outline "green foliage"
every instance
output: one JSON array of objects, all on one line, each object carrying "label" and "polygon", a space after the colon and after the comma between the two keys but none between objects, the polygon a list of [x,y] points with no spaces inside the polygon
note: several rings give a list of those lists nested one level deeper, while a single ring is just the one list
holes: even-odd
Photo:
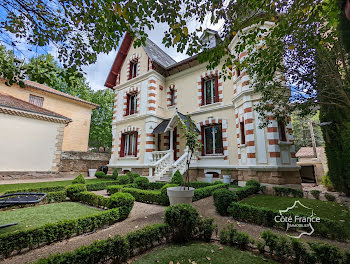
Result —
[{"label": "green foliage", "polygon": [[82,184],[75,184],[68,186],[66,192],[67,190],[67,196],[73,201],[78,201],[79,199],[79,193],[87,191],[86,185]]},{"label": "green foliage", "polygon": [[143,190],[135,188],[123,188],[122,191],[128,193],[129,193],[134,197],[136,201],[146,203],[154,203],[162,205],[169,205],[169,199],[167,195],[163,193],[159,190]]},{"label": "green foliage", "polygon": [[216,224],[214,224],[215,219],[213,218],[201,218],[198,224],[198,238],[206,242],[210,242],[211,240],[212,235],[215,230],[216,234],[218,232],[218,228]]},{"label": "green foliage", "polygon": [[325,264],[334,263],[341,263],[342,257],[343,257],[341,251],[337,247],[324,242],[309,242],[309,245],[313,252],[313,255],[316,260],[317,263]]},{"label": "green foliage", "polygon": [[118,168],[114,168],[113,171],[112,176],[115,178],[113,179],[117,179],[118,175]]},{"label": "green foliage", "polygon": [[282,187],[274,186],[273,189],[274,190],[276,195],[279,196],[290,196],[298,198],[302,198],[303,196],[303,192],[302,190],[298,190],[293,188],[286,187]]},{"label": "green foliage", "polygon": [[86,184],[86,181],[83,175],[81,174],[79,174],[72,182],[72,184]]},{"label": "green foliage", "polygon": [[250,180],[246,182],[246,186],[253,186],[260,189],[261,185],[260,184],[257,180]]},{"label": "green foliage", "polygon": [[128,233],[124,238],[128,241],[129,247],[129,256],[132,256],[140,254],[154,247],[156,243],[161,244],[164,238],[168,236],[168,226],[165,224],[154,224],[154,225],[143,227],[145,228]]},{"label": "green foliage", "polygon": [[325,193],[325,198],[329,201],[335,201],[336,199],[336,197],[328,193]]},{"label": "green foliage", "polygon": [[160,189],[165,185],[168,183],[162,182],[151,182],[149,183],[148,184],[147,189],[150,190],[155,190]]},{"label": "green foliage", "polygon": [[227,210],[229,206],[230,206],[232,202],[237,202],[238,200],[236,193],[227,189],[221,189],[217,190],[213,193],[214,203],[216,210],[220,215],[226,215],[228,214]]},{"label": "green foliage", "polygon": [[311,193],[314,198],[318,200],[319,200],[320,195],[320,191],[318,190],[311,190]]},{"label": "green foliage", "polygon": [[[271,227],[280,228],[285,229],[287,224],[274,221],[275,217],[280,215],[279,211],[261,207],[258,207],[237,202],[233,202],[228,209],[228,213],[237,220],[264,226]],[[314,232],[319,235],[323,237],[332,239],[345,240],[350,238],[349,228],[347,228],[345,223],[337,221],[324,218],[321,218],[321,222],[316,222],[312,224],[315,231]],[[294,220],[295,215],[308,217],[308,215],[300,214],[301,213],[296,214],[290,211],[283,214],[286,216],[291,216]]]},{"label": "green foliage", "polygon": [[78,197],[79,201],[85,204],[87,204],[95,207],[108,208],[110,207],[110,199],[106,197],[89,192],[86,191],[84,192],[79,193]]},{"label": "green foliage", "polygon": [[194,190],[194,194],[193,201],[196,201],[210,196],[214,193],[213,192],[219,189],[226,188],[228,188],[229,184],[225,184],[221,183],[222,184],[215,184],[207,187],[196,189]]},{"label": "green foliage", "polygon": [[237,231],[233,224],[229,224],[225,226],[224,227],[220,233],[220,243],[225,244],[232,246],[237,246],[242,249],[246,249],[247,245],[249,244],[251,240],[248,234],[246,234],[242,232]]},{"label": "green foliage", "polygon": [[135,177],[134,183],[136,184],[138,188],[142,189],[146,189],[148,185],[149,181],[148,178],[144,177],[137,177],[136,179]]},{"label": "green foliage", "polygon": [[48,202],[46,203],[56,203],[65,201],[67,196],[66,190],[62,190],[64,191],[53,192],[49,192],[47,193],[47,197],[44,199]]},{"label": "green foliage", "polygon": [[108,186],[107,189],[107,193],[111,195],[117,192],[119,192],[123,189],[124,185],[110,185],[112,186]]},{"label": "green foliage", "polygon": [[98,171],[95,173],[95,177],[99,178],[103,178],[107,175],[102,171]]},{"label": "green foliage", "polygon": [[13,190],[5,192],[5,194],[15,193],[20,192],[41,192],[39,193],[55,192],[62,191],[66,189],[66,186],[51,186],[49,187],[44,187],[32,188],[28,188]]},{"label": "green foliage", "polygon": [[129,184],[130,183],[130,179],[129,176],[125,175],[119,175],[116,181],[116,182],[118,185],[122,185]]},{"label": "green foliage", "polygon": [[76,234],[81,234],[92,231],[99,227],[112,224],[120,220],[119,208],[111,209],[112,210],[103,211],[95,215],[83,217],[71,220],[64,220],[57,223],[47,224],[38,228],[34,228],[23,231],[16,232],[3,235],[0,235],[0,243],[1,255],[8,256],[15,251],[19,251],[28,247],[32,248],[34,246],[42,244],[49,244],[69,238]]},{"label": "green foliage", "polygon": [[335,190],[329,176],[328,172],[323,176],[321,181],[324,186],[325,186],[328,191],[333,191]]},{"label": "green foliage", "polygon": [[184,184],[184,180],[182,175],[179,170],[177,170],[172,177],[170,183],[175,184],[182,185]]},{"label": "green foliage", "polygon": [[122,217],[126,218],[132,209],[134,204],[135,199],[131,194],[127,193],[118,192],[116,193],[111,195],[109,203],[109,208],[119,208]]},{"label": "green foliage", "polygon": [[126,175],[129,177],[130,181],[130,183],[134,183],[134,180],[139,177],[141,176],[137,173],[134,173],[129,171]]},{"label": "green foliage", "polygon": [[167,208],[165,212],[165,220],[164,218],[165,223],[169,225],[170,232],[172,233],[172,237],[174,242],[181,243],[190,241],[194,237],[196,228],[200,220],[198,211],[191,205],[187,204],[177,204]]},{"label": "green foliage", "polygon": [[234,191],[236,194],[238,198],[238,200],[242,200],[242,199],[246,198],[251,195],[254,194],[258,193],[260,191],[260,187],[252,185],[247,185],[247,186],[240,188],[239,189]]},{"label": "green foliage", "polygon": [[[206,187],[211,186],[214,184],[212,183],[202,182],[198,182],[194,181],[196,182],[190,182],[189,185],[191,187],[196,188],[194,189],[202,188]],[[222,184],[222,182],[219,183]]]}]

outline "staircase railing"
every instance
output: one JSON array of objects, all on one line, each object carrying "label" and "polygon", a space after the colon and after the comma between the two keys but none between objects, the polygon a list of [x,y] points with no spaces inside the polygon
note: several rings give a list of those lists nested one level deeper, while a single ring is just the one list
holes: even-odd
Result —
[{"label": "staircase railing", "polygon": [[187,163],[188,155],[189,155],[188,151],[185,151],[183,155],[177,160],[175,162],[173,165],[173,166],[172,174],[173,176],[178,169],[180,173],[183,174],[186,172],[187,168]]},{"label": "staircase railing", "polygon": [[171,168],[173,161],[173,152],[171,151],[167,151],[167,153],[160,158],[154,165],[155,169],[155,173],[154,174],[155,180],[159,180],[163,175],[163,174]]}]

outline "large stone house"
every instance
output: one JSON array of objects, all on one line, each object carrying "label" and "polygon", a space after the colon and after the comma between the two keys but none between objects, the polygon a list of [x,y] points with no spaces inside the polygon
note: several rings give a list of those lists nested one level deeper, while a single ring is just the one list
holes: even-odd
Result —
[{"label": "large stone house", "polygon": [[[224,81],[220,73],[221,66],[213,70],[207,70],[207,64],[199,64],[197,55],[177,62],[148,38],[145,45],[134,49],[132,36],[126,34],[104,85],[114,90],[115,94],[114,113],[112,127],[113,139],[112,154],[108,167],[138,171],[152,181],[168,180],[176,170],[186,171],[185,161],[188,154],[178,120],[186,121],[189,114],[198,130],[203,147],[191,163],[190,174],[192,179],[203,180],[205,173],[211,173],[219,179],[226,169],[231,169],[232,179],[244,182],[250,179],[257,179],[261,182],[273,184],[300,184],[299,168],[296,164],[294,143],[290,123],[286,126],[274,120],[265,128],[259,128],[259,115],[254,109],[254,104],[259,101],[259,95],[252,90],[250,80],[245,71],[233,70],[233,79]],[[202,39],[214,46],[220,40],[217,32],[208,30]],[[229,47],[233,52],[237,38],[234,38]],[[246,52],[236,55],[241,59],[246,56]]]}]

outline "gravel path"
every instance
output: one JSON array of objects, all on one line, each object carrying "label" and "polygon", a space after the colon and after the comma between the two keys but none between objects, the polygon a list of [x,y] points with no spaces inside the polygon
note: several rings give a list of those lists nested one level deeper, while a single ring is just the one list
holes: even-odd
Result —
[{"label": "gravel path", "polygon": [[[128,218],[122,222],[117,223],[105,229],[101,229],[95,232],[79,236],[63,241],[32,250],[19,255],[3,260],[2,264],[22,264],[28,262],[32,262],[41,258],[60,252],[71,251],[84,245],[88,245],[97,240],[107,239],[110,235],[112,237],[118,234],[123,235],[131,231],[139,229],[147,225],[164,222],[163,221],[164,212],[166,207],[162,206],[135,202],[134,206]],[[231,217],[224,217],[219,215],[215,210],[212,196],[193,203],[203,217],[214,217],[217,224],[218,224],[219,230],[228,223],[233,223],[239,231],[247,232],[252,237],[256,239],[260,239],[260,233],[266,229],[265,227],[251,224],[243,223],[236,221]],[[303,236],[301,239],[305,241],[319,241],[321,240],[337,246],[343,249],[350,249],[350,244],[316,237]],[[274,233],[285,234],[284,231],[276,229],[271,229]],[[101,195],[107,195],[105,191],[98,191],[97,193]]]}]

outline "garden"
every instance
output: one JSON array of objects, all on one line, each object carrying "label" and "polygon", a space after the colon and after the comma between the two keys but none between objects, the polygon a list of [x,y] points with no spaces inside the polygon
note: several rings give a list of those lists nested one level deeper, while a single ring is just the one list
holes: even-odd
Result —
[{"label": "garden", "polygon": [[[217,213],[243,222],[266,226],[258,239],[238,230],[234,224],[228,223],[219,230],[214,218],[203,218],[194,206],[187,204],[178,204],[170,206],[166,188],[185,185],[181,173],[176,172],[169,183],[157,182],[149,182],[147,178],[132,172],[120,176],[115,169],[112,175],[106,175],[102,172],[96,172],[97,179],[85,180],[81,174],[73,181],[66,181],[28,185],[10,185],[7,189],[2,185],[3,192],[13,192],[26,190],[47,192],[47,197],[39,204],[23,208],[13,207],[1,211],[0,224],[18,221],[17,225],[0,230],[0,257],[5,258],[73,237],[103,229],[128,218],[135,202],[166,206],[164,218],[156,224],[150,225],[119,235],[114,235],[68,252],[62,252],[37,260],[36,264],[71,263],[135,263],[229,263],[233,259],[238,263],[350,263],[350,251],[345,251],[325,242],[307,242],[271,232],[268,228],[285,229],[285,226],[272,221],[279,211],[288,207],[297,199],[305,205],[313,209],[322,220],[319,224],[315,225],[315,236],[348,242],[350,217],[348,208],[333,201],[323,201],[303,198],[300,191],[284,187],[274,187],[274,195],[265,195],[265,189],[259,182],[252,180],[247,182],[245,187],[234,186],[218,181],[213,183],[201,182],[187,182],[187,186],[195,188],[193,202],[212,196]],[[288,214],[297,214],[306,215],[307,211],[301,207]],[[106,195],[100,195],[95,191],[102,191]]]}]

